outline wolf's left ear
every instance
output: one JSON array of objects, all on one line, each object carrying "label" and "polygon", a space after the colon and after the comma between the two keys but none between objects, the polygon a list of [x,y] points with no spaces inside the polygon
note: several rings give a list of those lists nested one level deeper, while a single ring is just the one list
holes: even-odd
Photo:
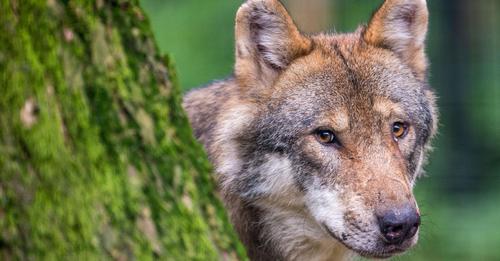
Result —
[{"label": "wolf's left ear", "polygon": [[409,65],[419,79],[426,79],[427,61],[425,53],[425,42],[428,25],[428,12],[426,0],[386,0],[376,13],[373,16],[364,33],[363,37],[366,42],[375,46],[388,49],[396,53],[403,61]]},{"label": "wolf's left ear", "polygon": [[269,86],[279,73],[285,69],[297,58],[307,53],[310,49],[311,43],[310,39],[300,33],[293,21],[284,7],[278,0],[247,0],[240,8],[237,12],[235,33],[236,41],[236,57],[235,74],[240,79],[245,79],[249,82],[260,82],[259,86]]}]

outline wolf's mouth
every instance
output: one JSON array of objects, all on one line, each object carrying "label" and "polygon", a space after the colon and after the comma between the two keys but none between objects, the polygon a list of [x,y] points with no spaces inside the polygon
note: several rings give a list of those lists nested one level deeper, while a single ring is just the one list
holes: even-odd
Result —
[{"label": "wolf's mouth", "polygon": [[322,225],[329,235],[337,241],[341,243],[346,247],[351,250],[366,258],[370,258],[383,259],[389,258],[397,254],[401,254],[407,250],[407,249],[408,248],[395,245],[388,245],[380,249],[378,249],[373,251],[369,251],[355,248],[346,243],[346,242],[334,233],[326,224],[322,223]]},{"label": "wolf's mouth", "polygon": [[325,223],[322,223],[323,228],[327,231],[328,234],[336,240],[340,242],[350,249],[354,251],[356,250],[353,249],[349,246],[344,243],[343,240],[342,240],[332,231],[330,229]]},{"label": "wolf's mouth", "polygon": [[382,259],[389,258],[395,255],[400,254],[406,251],[406,249],[392,245],[387,247],[386,248],[379,251],[373,252],[364,252],[362,251],[357,253],[359,253],[364,257],[369,258],[377,258]]}]

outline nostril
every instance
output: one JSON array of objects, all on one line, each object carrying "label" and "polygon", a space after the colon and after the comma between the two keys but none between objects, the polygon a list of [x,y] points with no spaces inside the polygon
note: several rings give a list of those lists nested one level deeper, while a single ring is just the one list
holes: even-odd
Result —
[{"label": "nostril", "polygon": [[385,239],[390,243],[396,243],[400,241],[405,233],[405,226],[402,224],[398,224],[394,225],[390,224],[386,224],[382,230],[382,233]]},{"label": "nostril", "polygon": [[399,234],[404,230],[404,226],[402,225],[398,225],[389,230],[392,230],[392,233],[397,234]]}]

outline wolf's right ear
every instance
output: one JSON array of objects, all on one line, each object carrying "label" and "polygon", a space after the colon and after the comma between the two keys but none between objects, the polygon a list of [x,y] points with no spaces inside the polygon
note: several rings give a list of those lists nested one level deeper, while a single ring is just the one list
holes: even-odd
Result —
[{"label": "wolf's right ear", "polygon": [[235,31],[236,42],[235,46],[236,50],[236,58],[235,73],[237,78],[249,82],[260,82],[260,85],[269,86],[281,71],[285,69],[295,59],[308,53],[311,48],[311,43],[310,39],[302,35],[299,31],[284,7],[278,0],[249,0],[241,6],[237,13]]}]

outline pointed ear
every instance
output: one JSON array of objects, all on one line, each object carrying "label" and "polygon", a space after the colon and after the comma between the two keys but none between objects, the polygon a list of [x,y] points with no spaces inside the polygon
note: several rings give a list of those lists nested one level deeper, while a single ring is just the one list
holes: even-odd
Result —
[{"label": "pointed ear", "polygon": [[373,16],[363,36],[364,40],[368,43],[375,46],[388,49],[396,53],[404,62],[408,64],[418,78],[423,80],[426,76],[427,64],[427,60],[425,54],[425,41],[428,24],[428,14],[427,5],[425,0],[386,0],[376,13]]},{"label": "pointed ear", "polygon": [[249,81],[258,81],[266,85],[270,85],[280,72],[288,67],[293,60],[309,52],[311,45],[310,39],[302,35],[281,3],[276,0],[249,0],[241,6],[237,13],[235,33],[236,41],[236,58],[235,73],[238,78]]}]

